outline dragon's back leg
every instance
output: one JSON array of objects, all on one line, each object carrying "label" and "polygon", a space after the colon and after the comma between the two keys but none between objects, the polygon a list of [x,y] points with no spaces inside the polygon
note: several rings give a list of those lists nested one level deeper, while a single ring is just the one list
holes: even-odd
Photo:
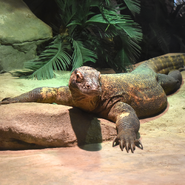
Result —
[{"label": "dragon's back leg", "polygon": [[170,72],[169,73],[168,75],[164,74],[157,74],[157,79],[159,83],[162,87],[167,95],[168,95],[176,91],[180,88],[182,81],[182,76],[180,72],[181,71],[175,70],[174,70]]}]

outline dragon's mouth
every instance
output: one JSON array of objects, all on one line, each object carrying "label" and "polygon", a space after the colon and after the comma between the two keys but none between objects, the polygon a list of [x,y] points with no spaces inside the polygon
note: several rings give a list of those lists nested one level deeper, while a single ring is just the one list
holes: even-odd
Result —
[{"label": "dragon's mouth", "polygon": [[100,96],[102,93],[102,89],[101,88],[95,89],[91,89],[81,88],[79,89],[80,93],[84,94],[82,95],[93,96]]}]

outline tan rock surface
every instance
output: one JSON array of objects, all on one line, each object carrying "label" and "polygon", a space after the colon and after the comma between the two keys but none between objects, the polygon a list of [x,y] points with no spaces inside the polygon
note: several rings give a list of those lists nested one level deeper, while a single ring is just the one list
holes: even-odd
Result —
[{"label": "tan rock surface", "polygon": [[93,115],[87,113],[78,109],[60,105],[41,104],[33,103],[17,103],[19,104],[0,105],[0,149],[25,149],[40,148],[53,147],[72,146],[93,143],[99,143],[103,141],[113,139],[116,135],[115,125],[112,123],[102,119],[98,119]]},{"label": "tan rock surface", "polygon": [[[51,149],[33,150],[9,151],[0,151],[0,184],[5,185],[13,184],[14,185],[27,184],[34,185],[41,184],[45,185],[56,184],[76,184],[74,185],[83,184],[114,185],[121,184],[128,185],[132,184],[145,185],[181,185],[185,184],[184,180],[185,168],[185,150],[184,146],[185,140],[185,85],[183,84],[180,90],[176,93],[168,97],[169,106],[167,110],[162,114],[153,118],[141,120],[141,127],[140,132],[144,150],[136,149],[135,153],[133,154],[120,151],[119,147],[111,148],[111,142],[105,142],[102,144],[96,144],[86,145],[82,147],[68,147]],[[183,76],[185,80],[185,72],[182,72]]]}]

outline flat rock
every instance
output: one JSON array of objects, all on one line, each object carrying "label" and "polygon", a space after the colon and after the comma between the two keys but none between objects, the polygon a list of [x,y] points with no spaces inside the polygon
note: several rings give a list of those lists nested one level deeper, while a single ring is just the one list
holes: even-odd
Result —
[{"label": "flat rock", "polygon": [[103,141],[113,139],[116,135],[115,124],[107,121],[108,120],[99,119],[93,115],[80,110],[76,108],[72,108],[67,106],[46,104],[30,103],[20,103],[14,104],[4,105],[0,106],[0,149],[30,149],[35,148],[58,147],[71,146],[87,144],[92,143],[99,143]]}]

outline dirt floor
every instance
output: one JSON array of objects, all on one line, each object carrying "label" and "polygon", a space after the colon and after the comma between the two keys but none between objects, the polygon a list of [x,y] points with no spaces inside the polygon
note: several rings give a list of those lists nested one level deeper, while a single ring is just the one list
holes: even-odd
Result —
[{"label": "dirt floor", "polygon": [[[0,185],[52,185],[56,184],[73,185],[89,185],[93,184],[100,185],[115,185],[120,184],[129,185],[133,184],[142,185],[181,185],[185,184],[184,176],[185,172],[185,149],[184,145],[185,141],[185,84],[183,84],[179,91],[168,97],[169,105],[165,112],[155,117],[141,120],[141,127],[140,131],[141,139],[145,150],[136,149],[134,154],[123,152],[117,147],[112,148],[111,142],[107,142],[99,144],[86,145],[82,147],[60,148],[36,150],[8,151],[0,151]],[[59,78],[53,81],[36,81],[30,80],[27,82],[23,79],[18,80],[11,77],[7,73],[0,75],[0,98],[16,95],[39,86],[46,86],[49,84],[56,86],[62,85]],[[64,86],[67,83],[68,73],[64,78],[65,79]],[[182,72],[184,81],[185,79],[185,72]]]}]

